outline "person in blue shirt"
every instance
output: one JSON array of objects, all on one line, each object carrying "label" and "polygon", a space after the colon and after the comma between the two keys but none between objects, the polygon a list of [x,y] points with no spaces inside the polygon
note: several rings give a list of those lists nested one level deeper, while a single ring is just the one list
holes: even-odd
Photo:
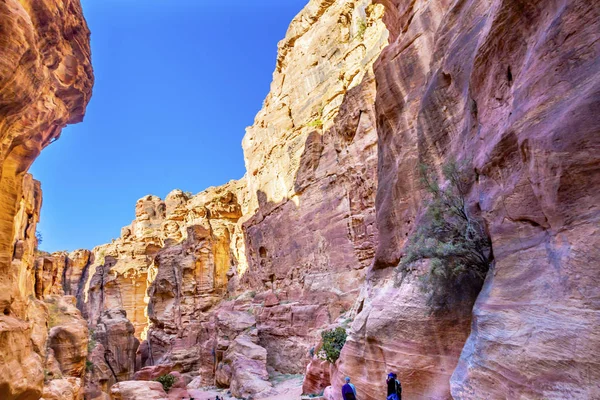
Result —
[{"label": "person in blue shirt", "polygon": [[350,377],[346,377],[345,380],[346,384],[342,386],[342,392],[343,400],[357,400],[357,396],[355,386],[351,383],[350,382]]},{"label": "person in blue shirt", "polygon": [[387,400],[401,400],[402,388],[400,381],[397,379],[397,375],[393,372],[388,374],[386,381],[387,385]]}]

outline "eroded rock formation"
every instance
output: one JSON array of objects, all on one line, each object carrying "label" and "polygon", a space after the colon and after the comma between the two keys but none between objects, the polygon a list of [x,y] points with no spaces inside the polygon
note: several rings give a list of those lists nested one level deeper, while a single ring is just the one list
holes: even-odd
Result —
[{"label": "eroded rock formation", "polygon": [[[600,122],[593,110],[599,106],[598,43],[599,14],[596,2],[512,2],[386,1],[386,21],[392,40],[376,63],[379,166],[377,205],[378,247],[364,311],[354,323],[351,338],[343,353],[335,383],[339,384],[344,374],[358,375],[359,397],[371,399],[383,395],[380,371],[397,370],[408,396],[450,397],[473,398],[591,398],[599,396],[598,376],[589,355],[598,354],[597,259],[598,195],[589,190],[598,187]],[[421,162],[438,168],[451,157],[470,160],[478,178],[471,191],[470,203],[482,212],[492,240],[495,264],[475,305],[471,332],[467,310],[456,309],[457,319],[427,317],[414,281],[406,279],[398,289],[392,289],[388,269],[399,262],[407,236],[413,231],[421,202],[417,166]],[[463,339],[470,333],[469,337],[456,366]]]},{"label": "eroded rock formation", "polygon": [[90,96],[93,79],[90,61],[89,33],[78,1],[8,0],[0,3],[0,25],[3,29],[0,46],[0,286],[0,399],[36,399],[41,396],[44,377],[43,368],[45,344],[38,331],[45,325],[44,320],[35,320],[33,315],[41,315],[38,308],[43,307],[35,298],[34,271],[35,230],[41,203],[40,187],[26,173],[30,165],[44,147],[59,137],[62,128],[67,124],[81,121]]},{"label": "eroded rock formation", "polygon": [[[164,198],[149,195],[137,201],[135,219],[114,241],[91,250],[40,256],[34,264],[35,228],[41,203],[40,187],[25,171],[40,149],[58,135],[63,124],[81,119],[91,84],[87,33],[76,2],[64,9],[10,2],[0,5],[0,18],[16,42],[0,42],[0,50],[31,68],[18,68],[0,98],[1,177],[0,252],[0,323],[0,356],[0,398],[35,398],[42,394],[42,362],[51,373],[43,398],[80,397],[84,386],[87,399],[167,398],[161,386],[150,380],[170,372],[177,376],[177,393],[184,395],[185,385],[229,387],[235,396],[266,396],[273,393],[268,373],[306,373],[304,393],[324,393],[337,400],[343,376],[351,376],[362,400],[384,398],[386,372],[397,371],[408,398],[594,398],[600,396],[598,357],[598,210],[600,118],[594,113],[600,104],[599,51],[600,16],[596,2],[445,1],[363,0],[346,1],[312,0],[293,21],[280,47],[270,92],[243,142],[247,174],[240,180],[193,195],[176,190]],[[467,196],[467,206],[483,219],[491,240],[494,260],[483,289],[454,287],[451,308],[433,310],[419,280],[427,271],[428,261],[416,263],[406,274],[395,274],[415,227],[422,222],[424,195],[419,182],[418,164],[427,164],[436,172],[450,159],[466,160],[476,177]],[[319,344],[320,329],[347,326],[349,337],[335,366],[320,360],[309,351]],[[40,34],[64,33],[50,45],[41,39]],[[16,65],[0,62],[1,80]],[[91,335],[83,329],[74,302],[88,323]],[[59,323],[48,332],[45,323],[59,314]]]}]

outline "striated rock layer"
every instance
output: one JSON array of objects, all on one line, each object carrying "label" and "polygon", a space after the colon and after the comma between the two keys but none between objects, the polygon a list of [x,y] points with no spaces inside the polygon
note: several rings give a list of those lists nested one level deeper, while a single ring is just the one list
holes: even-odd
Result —
[{"label": "striated rock layer", "polygon": [[[4,2],[0,16],[14,37],[35,50],[17,58],[36,67],[17,71],[0,101],[2,160],[0,234],[0,305],[5,312],[0,317],[0,398],[40,397],[42,358],[53,373],[43,392],[50,399],[60,391],[73,398],[81,397],[83,373],[87,399],[165,397],[157,383],[142,382],[173,371],[184,395],[184,382],[229,387],[235,396],[256,397],[272,395],[269,373],[307,373],[303,391],[317,395],[331,382],[327,395],[339,400],[343,376],[351,376],[361,399],[385,398],[385,373],[398,372],[407,398],[594,398],[600,396],[598,316],[598,202],[600,119],[594,114],[600,102],[599,12],[595,2],[542,0],[537,2],[417,0],[346,1],[312,0],[293,21],[280,47],[270,93],[243,141],[247,176],[194,195],[175,190],[164,199],[149,195],[137,201],[134,220],[114,241],[91,250],[34,257],[34,233],[41,203],[39,185],[23,173],[33,158],[64,124],[80,119],[91,85],[87,31],[73,22],[80,10],[74,2],[65,12]],[[432,311],[420,283],[428,262],[416,263],[408,274],[394,274],[411,233],[421,221],[424,195],[419,184],[418,164],[427,164],[437,173],[449,159],[466,160],[477,177],[468,194],[468,207],[482,216],[492,241],[494,262],[482,289],[455,287],[451,309]],[[321,328],[347,326],[349,335],[338,362],[333,366],[313,356]],[[69,28],[48,52],[40,51],[37,29]],[[78,329],[72,296],[91,330]],[[59,323],[48,332],[43,324],[57,314]],[[9,55],[22,49],[2,40]],[[71,305],[45,312],[62,301]],[[17,35],[27,26],[32,34]],[[88,339],[90,355],[81,345]]]},{"label": "striated rock layer", "polygon": [[[599,12],[597,2],[433,1],[381,1],[386,7],[385,20],[393,40],[376,63],[379,164],[377,203],[378,246],[363,313],[356,318],[350,339],[343,352],[335,382],[339,384],[344,375],[358,375],[359,398],[380,399],[385,393],[381,373],[396,370],[409,397],[462,398],[593,398],[599,397],[597,354],[599,349],[598,226],[600,120],[595,111],[600,103]],[[441,317],[428,314],[412,275],[392,289],[389,267],[399,262],[407,236],[413,231],[421,203],[417,164],[424,163],[437,168],[451,158],[470,160],[478,178],[468,198],[474,209],[480,209],[492,240],[495,263],[475,304],[471,331],[468,302]]]},{"label": "striated rock layer", "polygon": [[243,144],[247,172],[248,208],[243,224],[247,270],[238,270],[240,287],[260,292],[271,291],[257,317],[261,344],[267,348],[269,365],[282,373],[302,373],[308,360],[308,351],[318,335],[318,329],[330,323],[352,306],[376,247],[375,207],[377,153],[374,104],[375,92],[372,64],[386,44],[388,34],[382,21],[383,6],[366,1],[333,2],[312,0],[292,22],[285,39],[279,44],[279,54],[270,92],[252,127],[248,128]]},{"label": "striated rock layer", "polygon": [[26,173],[30,165],[44,147],[59,137],[61,130],[66,124],[80,122],[91,93],[93,79],[90,61],[89,34],[78,0],[7,0],[0,3],[0,24],[2,32],[0,43],[0,311],[0,399],[38,399],[42,394],[43,377],[44,339],[37,331],[43,326],[43,321],[34,320],[34,315],[40,315],[40,304],[34,299],[34,250],[36,246],[35,231],[41,200],[39,186]]},{"label": "striated rock layer", "polygon": [[[382,20],[384,7],[365,0],[342,3],[312,0],[294,20],[279,47],[279,55],[271,91],[243,142],[248,172],[243,179],[193,195],[174,190],[164,200],[148,195],[136,203],[136,219],[111,243],[97,247],[90,253],[83,251],[40,260],[38,272],[54,278],[64,274],[63,293],[77,296],[79,308],[96,334],[103,314],[111,310],[123,310],[134,327],[135,337],[142,341],[134,361],[130,355],[118,365],[169,365],[174,370],[200,378],[203,385],[220,384],[245,397],[269,392],[268,372],[302,373],[309,360],[309,349],[315,344],[321,327],[327,326],[352,307],[375,251],[377,232],[375,225],[375,202],[377,157],[374,102],[376,92],[372,65],[387,43],[387,31]],[[220,317],[229,313],[252,315],[251,332],[226,333]],[[106,392],[114,382],[96,367],[88,389],[90,393]],[[114,381],[132,378],[130,374]]]}]

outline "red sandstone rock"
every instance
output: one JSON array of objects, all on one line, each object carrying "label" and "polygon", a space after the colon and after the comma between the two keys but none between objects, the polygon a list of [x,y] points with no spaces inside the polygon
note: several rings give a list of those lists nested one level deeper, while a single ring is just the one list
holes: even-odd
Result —
[{"label": "red sandstone rock", "polygon": [[150,381],[154,380],[160,376],[168,374],[175,370],[173,364],[162,364],[164,365],[148,366],[143,368],[136,372],[133,376],[133,380],[141,380]]},{"label": "red sandstone rock", "polygon": [[40,187],[26,173],[29,167],[42,149],[60,136],[61,129],[67,124],[81,121],[90,96],[93,79],[90,61],[89,32],[82,16],[81,7],[77,1],[7,0],[0,3],[0,25],[3,29],[0,44],[0,199],[0,357],[0,398],[9,400],[19,398],[39,398],[42,394],[43,375],[41,349],[30,344],[32,332],[27,316],[29,307],[39,306],[28,298],[35,295],[34,280],[34,253],[36,245],[35,232],[41,201]]},{"label": "red sandstone rock", "polygon": [[43,394],[41,400],[83,400],[83,390],[81,378],[70,377],[65,379],[56,379],[52,380],[44,386]]},{"label": "red sandstone rock", "polygon": [[158,382],[138,381],[123,381],[112,386],[110,390],[112,400],[164,400],[168,399],[167,395],[163,389],[162,385]]},{"label": "red sandstone rock", "polygon": [[331,379],[330,374],[331,364],[327,361],[321,360],[317,357],[313,357],[307,366],[302,387],[302,394],[319,394],[324,392],[325,388],[331,385]]},{"label": "red sandstone rock", "polygon": [[[590,190],[598,186],[599,120],[591,110],[598,106],[598,44],[593,33],[599,30],[597,6],[583,0],[560,4],[549,1],[526,3],[503,1],[497,3],[433,1],[425,2],[382,1],[386,6],[386,23],[394,39],[376,63],[379,166],[377,209],[379,240],[375,268],[397,266],[407,237],[413,231],[421,202],[417,165],[424,162],[438,169],[448,158],[471,159],[478,178],[468,201],[481,209],[492,239],[495,264],[475,307],[473,329],[450,383],[455,398],[488,398],[598,397],[598,375],[587,368],[598,347],[597,323],[580,323],[599,311],[592,300],[599,295],[595,281],[597,250],[598,196]],[[396,316],[398,307],[418,311],[420,302],[411,282],[403,282],[399,292],[388,294],[379,290],[389,273],[373,273],[373,288],[368,289],[373,308],[366,307],[342,355],[341,370],[361,380],[359,395],[370,400],[381,394],[380,380],[372,377],[376,370],[386,373],[381,362],[366,369],[361,359],[384,360],[406,378],[408,390],[415,396],[450,396],[448,377],[458,360],[456,350],[471,326],[465,318],[449,331],[445,317],[428,320],[408,312],[394,322],[385,315]],[[410,374],[416,367],[428,372],[429,378]],[[419,335],[423,321],[434,331]],[[406,365],[406,352],[417,357]]]}]

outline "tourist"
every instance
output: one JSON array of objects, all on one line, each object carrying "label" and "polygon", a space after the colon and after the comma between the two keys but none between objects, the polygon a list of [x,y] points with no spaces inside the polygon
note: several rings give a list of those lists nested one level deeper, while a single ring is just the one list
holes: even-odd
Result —
[{"label": "tourist", "polygon": [[388,374],[386,382],[387,382],[387,400],[401,400],[402,387],[400,382],[397,378],[396,374],[392,372]]},{"label": "tourist", "polygon": [[342,392],[343,400],[357,400],[357,396],[355,386],[351,383],[350,382],[350,377],[346,377],[345,380],[346,383],[342,386]]}]

